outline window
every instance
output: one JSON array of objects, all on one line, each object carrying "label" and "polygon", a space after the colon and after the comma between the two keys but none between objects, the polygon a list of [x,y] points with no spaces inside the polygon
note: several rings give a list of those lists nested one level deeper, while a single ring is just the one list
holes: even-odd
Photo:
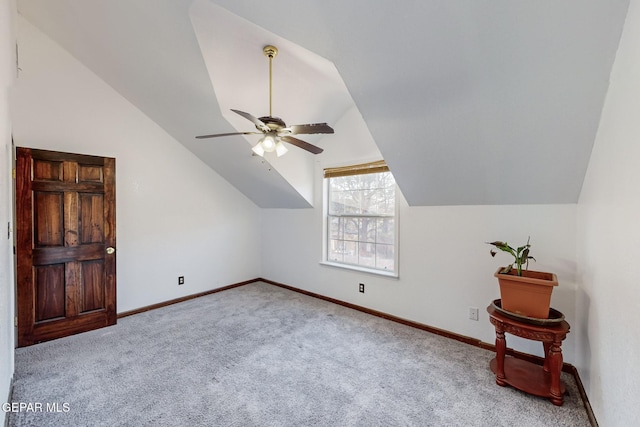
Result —
[{"label": "window", "polygon": [[326,190],[325,259],[327,263],[354,267],[375,272],[386,272],[392,275],[397,275],[397,239],[396,190],[395,181],[384,161],[325,170]]}]

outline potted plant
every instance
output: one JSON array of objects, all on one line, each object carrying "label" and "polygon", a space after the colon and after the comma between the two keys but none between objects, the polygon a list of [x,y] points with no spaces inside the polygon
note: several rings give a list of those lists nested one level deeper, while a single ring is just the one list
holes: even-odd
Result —
[{"label": "potted plant", "polygon": [[[515,249],[505,242],[497,241],[487,243],[513,256],[514,262],[505,267],[500,267],[494,274],[500,284],[501,304],[502,309],[522,316],[543,319],[547,319],[549,315],[550,301],[553,287],[558,285],[557,276],[552,273],[533,271],[528,270],[529,260],[536,260],[530,254],[530,244],[528,239],[526,244]],[[496,256],[496,251],[490,250],[492,256]]]}]

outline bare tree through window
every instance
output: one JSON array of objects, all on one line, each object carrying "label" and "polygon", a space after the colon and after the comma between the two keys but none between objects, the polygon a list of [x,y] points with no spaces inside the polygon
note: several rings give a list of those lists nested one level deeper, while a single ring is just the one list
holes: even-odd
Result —
[{"label": "bare tree through window", "polygon": [[328,261],[355,265],[387,271],[395,271],[395,181],[390,172],[380,172],[378,173],[344,176],[329,178],[328,233],[327,257]]}]

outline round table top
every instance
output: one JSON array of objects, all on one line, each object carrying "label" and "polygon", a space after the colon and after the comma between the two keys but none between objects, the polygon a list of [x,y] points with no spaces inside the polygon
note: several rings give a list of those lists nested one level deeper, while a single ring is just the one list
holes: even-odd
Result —
[{"label": "round table top", "polygon": [[499,322],[517,326],[524,329],[544,331],[568,334],[570,326],[566,320],[545,324],[538,324],[532,323],[506,315],[506,314],[496,309],[496,307],[492,304],[487,307],[487,311],[492,319],[494,319]]}]

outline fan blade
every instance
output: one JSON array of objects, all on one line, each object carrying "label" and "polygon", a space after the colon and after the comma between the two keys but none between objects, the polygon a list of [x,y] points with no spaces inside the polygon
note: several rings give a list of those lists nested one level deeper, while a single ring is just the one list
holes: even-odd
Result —
[{"label": "fan blade", "polygon": [[310,152],[314,154],[318,154],[323,152],[323,149],[296,138],[289,136],[281,136],[280,139],[291,144]]},{"label": "fan blade", "polygon": [[333,134],[334,130],[326,123],[317,123],[313,124],[293,125],[283,130],[290,130],[291,134]]},{"label": "fan blade", "polygon": [[203,135],[197,136],[194,138],[199,139],[204,139],[209,138],[220,137],[236,135],[242,135],[257,134],[261,134],[263,133],[255,132],[236,132],[232,133],[225,133],[221,134]]},{"label": "fan blade", "polygon": [[242,111],[232,109],[230,110],[238,114],[247,119],[256,125],[256,127],[264,132],[268,132],[270,130],[268,126],[263,122],[257,118],[250,114]]}]

